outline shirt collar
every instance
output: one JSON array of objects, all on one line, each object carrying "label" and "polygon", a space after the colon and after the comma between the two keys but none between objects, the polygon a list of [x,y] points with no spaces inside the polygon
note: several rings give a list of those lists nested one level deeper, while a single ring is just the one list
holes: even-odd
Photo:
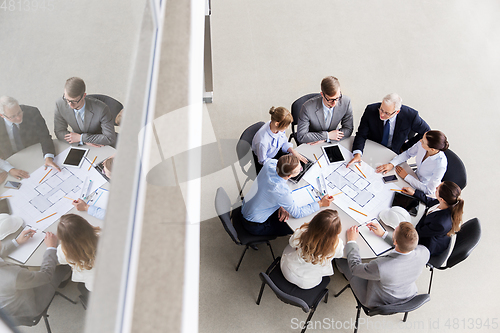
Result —
[{"label": "shirt collar", "polygon": [[79,113],[84,113],[85,111],[86,104],[84,101],[84,104],[81,109],[78,110],[74,109],[73,108],[74,112]]},{"label": "shirt collar", "polygon": [[333,108],[328,108],[324,103],[322,98],[322,102],[323,110],[324,112],[333,111],[333,110],[335,106],[331,107]]},{"label": "shirt collar", "polygon": [[[9,128],[12,128],[14,124],[14,123],[10,121],[6,118],[3,118],[7,125],[11,127]],[[22,122],[16,125],[18,125],[18,128]]]},{"label": "shirt collar", "polygon": [[[391,125],[395,123],[397,117],[397,113],[395,116],[388,119],[389,122]],[[384,120],[384,125],[385,123],[387,120],[385,122]]]},{"label": "shirt collar", "polygon": [[271,130],[270,125],[271,121],[270,120],[267,124],[266,129],[268,134],[274,138],[278,137],[279,135],[279,130],[277,133],[273,133]]}]

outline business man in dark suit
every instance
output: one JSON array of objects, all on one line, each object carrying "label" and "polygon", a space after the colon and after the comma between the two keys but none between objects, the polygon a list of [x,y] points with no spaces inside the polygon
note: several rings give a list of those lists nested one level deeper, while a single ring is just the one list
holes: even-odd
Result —
[{"label": "business man in dark suit", "polygon": [[54,295],[57,288],[62,281],[71,276],[71,268],[67,265],[61,265],[56,268],[57,262],[56,247],[57,249],[57,238],[52,232],[47,232],[44,241],[47,247],[43,259],[42,264],[39,271],[31,271],[18,265],[6,262],[2,259],[33,236],[35,231],[31,229],[26,229],[20,235],[17,240],[0,242],[0,307],[13,317],[37,316],[49,305]]},{"label": "business man in dark suit", "polygon": [[[429,125],[421,118],[416,110],[402,104],[402,99],[397,93],[391,93],[383,98],[382,103],[375,103],[367,106],[362,117],[353,143],[352,150],[354,156],[347,166],[349,166],[353,163],[362,161],[361,160],[366,138],[386,146],[397,154],[408,149],[421,139],[425,133],[430,130]],[[416,132],[415,136],[407,141],[410,131]]]},{"label": "business man in dark suit", "polygon": [[[54,113],[54,130],[58,139],[70,143],[87,144],[99,147],[105,145],[115,146],[116,142],[116,134],[114,130],[114,119],[107,105],[99,100],[89,97],[85,94],[86,88],[84,81],[80,78],[76,77],[71,77],[66,82],[63,97],[56,101],[56,109]],[[68,124],[71,128],[72,132],[68,131]]]},{"label": "business man in dark suit", "polygon": [[[39,110],[35,107],[24,105],[19,105],[18,101],[11,97],[3,96],[0,99],[0,116],[2,119],[0,122],[0,158],[5,159],[9,157],[13,154],[36,143],[40,143],[41,145],[46,167],[52,167],[60,171],[59,167],[53,162],[55,151],[54,144],[45,122]],[[19,179],[30,177],[27,172],[14,168],[4,160],[4,170],[8,172],[13,176]]]},{"label": "business man in dark suit", "polygon": [[359,235],[358,228],[354,226],[347,230],[347,242],[344,251],[348,259],[335,259],[337,267],[349,281],[352,291],[363,305],[370,308],[382,305],[391,304],[396,305],[409,300],[415,296],[418,290],[415,282],[420,275],[430,256],[428,249],[422,245],[418,245],[418,233],[410,222],[402,222],[395,228],[391,243],[390,235],[381,228],[379,224],[370,222],[366,225],[377,235],[384,238],[390,244],[394,244],[395,248],[388,254],[377,258],[367,263],[362,263],[359,253],[359,248],[355,241]]},{"label": "business man in dark suit", "polygon": [[[337,141],[350,136],[353,130],[353,115],[351,103],[349,97],[342,95],[338,79],[332,76],[328,76],[321,81],[321,95],[310,99],[303,104],[298,120],[297,133],[297,138],[300,143],[313,143]],[[338,129],[339,124],[342,126]]]}]

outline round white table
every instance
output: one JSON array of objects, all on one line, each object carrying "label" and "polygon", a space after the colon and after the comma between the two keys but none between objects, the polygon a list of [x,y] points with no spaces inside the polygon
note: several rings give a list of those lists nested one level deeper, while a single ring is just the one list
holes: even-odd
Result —
[{"label": "round white table", "polygon": [[[23,170],[29,173],[34,171],[44,164],[43,155],[40,144],[35,144],[20,151],[7,159],[14,168]],[[81,147],[90,149],[87,156],[92,159],[97,156],[95,163],[100,162],[115,153],[115,149],[111,146],[95,147],[85,145]],[[42,243],[23,266],[40,266],[42,262],[44,253],[46,249],[46,245],[43,241]],[[78,214],[87,220],[91,225],[102,227],[104,221],[96,218],[90,215],[86,212],[77,211],[75,207],[66,213]],[[54,144],[56,149],[56,155],[68,148],[70,145],[65,142],[54,140]],[[57,221],[44,230],[56,233],[58,222]],[[22,229],[13,234],[6,237],[2,242],[6,242],[12,240],[19,234]],[[7,190],[4,186],[5,181],[0,187],[0,195]],[[3,260],[18,264],[20,263],[7,257]],[[9,175],[6,180],[19,181]],[[102,188],[109,189],[109,183],[106,183]],[[24,221],[23,227],[27,224],[32,223],[32,221]]]},{"label": "round white table", "polygon": [[[396,154],[392,151],[384,146],[370,140],[367,140],[364,148],[362,160],[375,169],[377,166],[388,163]],[[320,209],[332,209],[337,210],[342,223],[342,230],[340,237],[346,245],[346,230],[353,226],[359,225],[359,223],[341,209],[335,205],[334,201],[328,208],[324,207]],[[330,143],[325,143],[314,145],[302,144],[296,150],[309,159],[315,161],[314,153],[319,159],[323,152],[320,146],[334,144],[334,142]],[[360,250],[360,254],[362,258],[367,259],[377,257],[360,235],[357,240]],[[290,217],[287,222],[292,230],[298,229],[301,225],[310,221],[316,213],[299,219]],[[410,222],[414,225],[416,225],[425,212],[425,206],[420,202],[417,216],[413,217]],[[340,145],[346,148],[350,151],[354,137],[351,137],[344,140],[340,141]],[[401,165],[410,175],[416,175],[406,162]],[[409,186],[407,182],[398,177],[396,184],[400,187]],[[302,179],[298,184],[291,185],[292,190],[308,184]],[[396,174],[394,169],[389,172],[386,175]],[[392,229],[384,224],[387,230],[392,230]]]}]

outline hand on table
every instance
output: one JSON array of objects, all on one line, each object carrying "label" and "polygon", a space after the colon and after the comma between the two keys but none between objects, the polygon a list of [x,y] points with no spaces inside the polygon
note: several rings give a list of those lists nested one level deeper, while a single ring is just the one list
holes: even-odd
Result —
[{"label": "hand on table", "polygon": [[9,172],[10,175],[20,180],[24,178],[29,178],[30,176],[28,172],[18,169],[12,168]]},{"label": "hand on table", "polygon": [[361,163],[361,154],[357,153],[356,153],[349,163],[348,163],[346,167],[349,168],[352,164],[357,163]]},{"label": "hand on table", "polygon": [[334,201],[334,197],[329,195],[325,195],[319,202],[320,209],[322,207],[329,207],[332,201]]},{"label": "hand on table", "polygon": [[359,235],[359,231],[357,226],[351,226],[346,232],[346,238],[347,242],[352,241],[356,241]]},{"label": "hand on table", "polygon": [[384,164],[377,167],[375,171],[378,173],[386,174],[387,172],[392,170],[394,167],[395,166],[390,163],[386,164]]},{"label": "hand on table", "polygon": [[403,187],[402,192],[403,193],[413,196],[415,192],[415,189],[414,189],[410,187]]},{"label": "hand on table", "polygon": [[406,179],[404,178],[409,174],[400,166],[396,166],[396,172],[402,179]]},{"label": "hand on table", "polygon": [[31,238],[33,237],[33,236],[36,232],[36,230],[31,229],[27,229],[22,231],[18,238],[16,238],[16,242],[20,245],[23,244]]},{"label": "hand on table", "polygon": [[81,134],[76,133],[72,132],[71,132],[67,134],[66,134],[64,138],[67,142],[71,144],[74,143],[80,143],[81,138]]},{"label": "hand on table", "polygon": [[380,237],[382,237],[385,232],[382,227],[381,227],[379,223],[369,222],[368,224],[367,222],[367,227],[376,235]]},{"label": "hand on table", "polygon": [[58,241],[57,236],[51,232],[46,232],[44,243],[45,243],[47,247],[57,247]]},{"label": "hand on table", "polygon": [[280,222],[286,222],[289,218],[289,213],[282,207],[280,207],[278,213],[278,217]]},{"label": "hand on table", "polygon": [[89,205],[84,201],[81,199],[77,199],[72,202],[73,206],[79,211],[88,211],[88,209]]},{"label": "hand on table", "polygon": [[52,157],[49,157],[45,158],[45,169],[46,171],[47,167],[51,167],[55,169],[60,172],[62,170],[53,162],[53,158]]},{"label": "hand on table", "polygon": [[328,136],[330,140],[338,141],[342,139],[344,135],[344,133],[342,131],[338,130],[335,130],[328,132]]},{"label": "hand on table", "polygon": [[316,141],[307,143],[309,145],[315,145],[325,142],[324,140],[318,140],[320,141]]}]

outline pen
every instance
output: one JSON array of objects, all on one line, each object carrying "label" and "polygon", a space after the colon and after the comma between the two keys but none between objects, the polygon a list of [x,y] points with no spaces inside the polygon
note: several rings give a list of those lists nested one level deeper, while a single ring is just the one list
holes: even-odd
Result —
[{"label": "pen", "polygon": [[5,196],[0,196],[0,200],[2,198],[12,197],[12,195],[9,195]]},{"label": "pen", "polygon": [[36,223],[41,222],[41,221],[46,219],[58,213],[56,212],[48,216],[37,221],[36,222]]},{"label": "pen", "polygon": [[47,175],[53,170],[51,168],[39,182],[40,183],[44,180]]},{"label": "pen", "polygon": [[348,208],[362,215],[367,216],[367,214],[365,214],[351,207]]},{"label": "pen", "polygon": [[404,190],[396,189],[391,189],[391,191],[403,192],[402,191]]},{"label": "pen", "polygon": [[314,154],[313,154],[320,168],[322,168],[320,163],[319,162],[319,161],[316,155]]},{"label": "pen", "polygon": [[359,167],[355,164],[355,166],[363,176],[365,179],[366,177],[364,173],[363,173]]},{"label": "pen", "polygon": [[91,168],[97,157],[98,156],[95,156],[88,169],[89,172]]}]

